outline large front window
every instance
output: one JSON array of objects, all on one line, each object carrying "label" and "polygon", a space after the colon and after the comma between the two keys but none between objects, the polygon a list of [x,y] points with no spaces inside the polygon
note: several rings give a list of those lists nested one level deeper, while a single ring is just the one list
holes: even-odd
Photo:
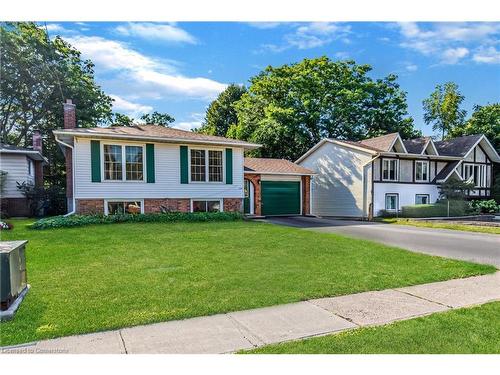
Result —
[{"label": "large front window", "polygon": [[108,215],[129,214],[138,214],[142,213],[142,201],[107,201],[106,212]]},{"label": "large front window", "polygon": [[144,171],[143,148],[142,146],[127,146],[106,144],[103,146],[104,164],[104,179],[114,181],[112,180],[141,181],[144,179]]},{"label": "large front window", "polygon": [[473,182],[475,187],[488,187],[487,165],[483,165],[471,164],[464,164],[464,180],[469,182]]},{"label": "large front window", "polygon": [[223,156],[222,151],[216,150],[209,150],[191,149],[190,153],[191,157],[190,167],[191,173],[191,182],[223,182]]},{"label": "large front window", "polygon": [[429,179],[429,162],[427,161],[416,161],[415,164],[415,181],[420,182],[427,182]]},{"label": "large front window", "polygon": [[221,201],[219,200],[193,200],[192,203],[192,212],[220,212],[221,210]]},{"label": "large front window", "polygon": [[383,159],[382,164],[382,180],[387,181],[397,181],[398,177],[398,160],[396,159]]}]

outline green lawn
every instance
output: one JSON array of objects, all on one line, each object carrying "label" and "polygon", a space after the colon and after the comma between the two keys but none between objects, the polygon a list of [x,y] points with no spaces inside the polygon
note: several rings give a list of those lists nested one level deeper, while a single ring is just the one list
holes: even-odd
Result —
[{"label": "green lawn", "polygon": [[13,321],[1,324],[1,346],[60,336],[253,308],[315,298],[390,288],[494,272],[494,267],[444,259],[405,251],[367,241],[256,222],[190,223],[133,223],[33,231],[25,228],[27,221],[13,220],[14,230],[1,232],[2,240],[28,239],[27,259],[28,279],[32,287]]},{"label": "green lawn", "polygon": [[400,354],[449,354],[460,353],[464,354],[473,353],[500,353],[500,302],[493,302],[482,306],[439,313],[424,317],[395,323],[384,326],[358,329],[342,333],[264,347],[252,351],[249,353],[284,354]]},{"label": "green lawn", "polygon": [[386,223],[393,224],[408,225],[412,226],[421,227],[435,228],[457,230],[474,232],[494,234],[500,234],[500,227],[496,227],[475,225],[471,225],[461,224],[450,222],[445,223],[443,222],[419,221],[415,220],[399,218],[400,219],[392,218],[387,218],[385,219],[381,219],[381,221]]}]

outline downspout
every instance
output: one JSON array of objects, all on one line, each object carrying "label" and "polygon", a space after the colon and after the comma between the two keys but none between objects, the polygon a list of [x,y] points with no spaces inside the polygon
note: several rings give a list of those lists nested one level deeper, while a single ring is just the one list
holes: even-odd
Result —
[{"label": "downspout", "polygon": [[76,210],[76,206],[75,191],[75,163],[74,146],[73,146],[58,139],[57,135],[56,134],[55,139],[56,141],[66,147],[70,148],[72,153],[72,201],[73,199],[72,207],[72,211],[68,212],[67,214],[63,215],[64,217],[69,216],[75,214]]},{"label": "downspout", "polygon": [[[370,164],[375,160],[379,158],[381,154],[376,154],[376,156],[375,156],[367,162],[362,165],[363,173],[364,189],[364,191],[366,187],[366,194],[364,192],[363,197],[363,211],[365,207],[367,208],[366,212],[366,216],[364,211],[363,213],[364,215],[364,219],[368,219],[370,215],[370,209],[368,204],[367,206],[367,192],[368,188],[366,186],[367,180],[366,166]],[[373,210],[373,206],[374,202],[373,195],[374,195],[373,188],[373,184],[374,183],[370,184],[371,188],[371,194],[372,212]],[[374,175],[373,166],[372,167],[372,171],[371,182],[373,182]]]}]

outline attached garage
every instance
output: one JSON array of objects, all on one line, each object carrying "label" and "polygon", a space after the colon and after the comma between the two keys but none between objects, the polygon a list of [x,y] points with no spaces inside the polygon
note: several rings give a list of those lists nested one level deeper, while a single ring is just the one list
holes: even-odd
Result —
[{"label": "attached garage", "polygon": [[245,214],[257,216],[277,216],[308,215],[310,204],[310,183],[313,172],[284,159],[245,158],[245,198],[244,202]]},{"label": "attached garage", "polygon": [[261,190],[262,200],[261,204],[262,208],[262,215],[266,216],[275,215],[301,215],[301,204],[300,197],[301,185],[300,181],[261,181]]}]

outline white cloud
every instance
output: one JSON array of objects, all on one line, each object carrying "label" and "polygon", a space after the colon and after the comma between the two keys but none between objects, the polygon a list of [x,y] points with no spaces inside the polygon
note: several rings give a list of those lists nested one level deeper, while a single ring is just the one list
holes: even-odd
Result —
[{"label": "white cloud", "polygon": [[50,24],[47,24],[43,26],[48,30],[46,31],[53,32],[59,32],[65,30],[65,28],[59,24],[54,23]]},{"label": "white cloud", "polygon": [[248,26],[249,25],[255,28],[262,29],[272,29],[277,27],[282,23],[278,22],[248,22]]},{"label": "white cloud", "polygon": [[447,49],[442,53],[441,58],[441,62],[445,64],[454,64],[458,63],[458,62],[469,54],[469,50],[467,48],[461,47],[457,47],[459,48],[451,48]]},{"label": "white cloud", "polygon": [[405,69],[410,72],[413,72],[418,70],[418,66],[414,64],[409,64],[405,66]]},{"label": "white cloud", "polygon": [[132,118],[136,118],[143,114],[151,112],[153,109],[153,107],[132,102],[125,99],[117,95],[110,94],[109,96],[113,99],[113,110],[124,113]]},{"label": "white cloud", "polygon": [[190,117],[190,121],[183,121],[175,123],[171,126],[178,129],[190,131],[198,128],[202,125],[204,117],[204,114],[198,113],[192,113]]},{"label": "white cloud", "polygon": [[472,58],[475,62],[479,63],[496,64],[500,64],[500,51],[499,51],[494,47],[491,47],[487,48],[481,49],[474,53],[474,54]]},{"label": "white cloud", "polygon": [[225,89],[225,84],[204,77],[187,77],[179,73],[174,63],[158,60],[142,54],[132,49],[124,43],[99,37],[78,36],[73,38],[68,38],[69,42],[82,52],[83,56],[92,60],[100,70],[119,73],[116,79],[120,80],[121,86],[126,80],[127,85],[149,97],[160,97],[164,95],[184,95],[195,98],[212,99]]},{"label": "white cloud", "polygon": [[115,31],[122,35],[128,36],[139,37],[145,39],[151,39],[179,43],[183,43],[196,44],[197,42],[196,38],[184,30],[173,24],[153,23],[127,23],[129,24],[121,25],[115,28]]},{"label": "white cloud", "polygon": [[286,34],[284,37],[284,43],[280,45],[272,44],[264,44],[262,47],[273,52],[281,52],[287,49],[293,48],[304,49],[309,49],[324,46],[336,40],[340,40],[347,44],[351,42],[348,36],[351,32],[351,26],[332,22],[314,22],[307,24],[300,24],[293,33]]},{"label": "white cloud", "polygon": [[402,40],[400,45],[405,48],[412,49],[424,55],[432,57],[437,57],[442,64],[455,64],[462,61],[473,52],[473,61],[487,63],[488,57],[484,58],[480,51],[491,51],[489,46],[497,43],[500,32],[500,23],[438,23],[427,26],[422,26],[414,22],[400,23],[398,25]]}]

